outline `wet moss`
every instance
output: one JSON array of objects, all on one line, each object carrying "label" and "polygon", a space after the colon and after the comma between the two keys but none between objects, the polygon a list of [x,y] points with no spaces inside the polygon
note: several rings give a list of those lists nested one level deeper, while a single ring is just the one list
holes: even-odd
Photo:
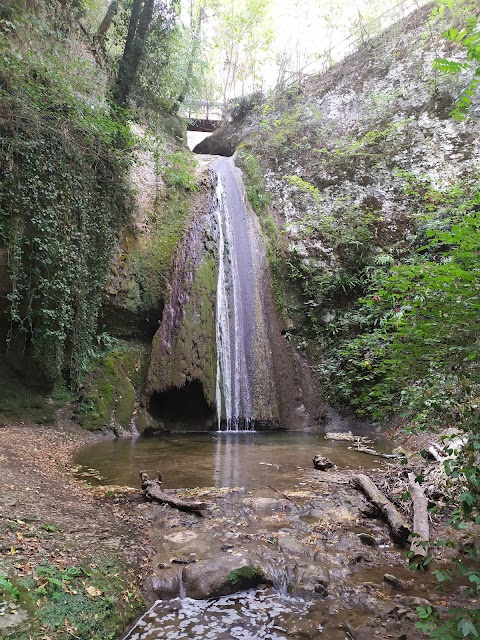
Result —
[{"label": "wet moss", "polygon": [[172,350],[173,356],[168,362],[164,363],[166,371],[165,380],[166,386],[173,386],[182,387],[186,379],[197,380],[202,384],[206,401],[211,407],[215,407],[216,375],[216,338],[215,315],[216,285],[216,263],[214,257],[207,253],[197,268],[187,304],[185,306],[183,320],[176,337],[175,343]]},{"label": "wet moss", "polygon": [[50,386],[41,387],[28,385],[20,375],[6,362],[1,362],[0,367],[0,426],[14,422],[32,422],[38,424],[53,422],[56,410],[68,402],[72,396],[61,383]]},{"label": "wet moss", "polygon": [[233,585],[243,588],[243,587],[247,588],[250,586],[256,585],[265,580],[263,572],[260,568],[252,566],[246,566],[234,570],[229,573],[226,580]]},{"label": "wet moss", "polygon": [[115,423],[123,428],[128,429],[134,413],[136,400],[145,382],[148,359],[148,349],[141,343],[128,344],[126,343],[109,353],[86,381],[84,394],[77,411],[79,420],[83,427],[89,430],[100,430],[109,426],[114,413]]}]

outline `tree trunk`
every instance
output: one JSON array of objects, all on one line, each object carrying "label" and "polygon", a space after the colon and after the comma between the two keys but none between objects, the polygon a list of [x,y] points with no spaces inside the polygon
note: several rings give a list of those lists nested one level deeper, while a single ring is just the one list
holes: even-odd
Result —
[{"label": "tree trunk", "polygon": [[118,0],[113,0],[110,4],[102,21],[97,31],[96,35],[96,39],[99,45],[102,45],[108,31],[117,12],[118,8]]},{"label": "tree trunk", "polygon": [[192,80],[194,64],[197,57],[198,51],[200,46],[202,21],[204,16],[203,11],[203,7],[201,7],[198,14],[196,26],[192,41],[192,46],[189,58],[185,79],[174,106],[172,113],[177,114],[189,91]]},{"label": "tree trunk", "polygon": [[414,473],[409,473],[408,476],[410,493],[414,511],[413,526],[413,534],[411,545],[411,550],[414,554],[414,558],[424,558],[428,555],[429,533],[428,506],[428,500],[422,487],[416,482]]},{"label": "tree trunk", "polygon": [[371,480],[365,474],[359,474],[353,478],[354,484],[361,489],[369,499],[381,512],[387,521],[390,527],[392,533],[392,537],[399,543],[405,543],[411,532],[409,527],[392,503],[385,497]]},{"label": "tree trunk", "polygon": [[123,108],[127,107],[129,98],[145,49],[146,40],[153,15],[154,4],[154,0],[134,0],[129,25],[124,51],[120,64],[116,82],[111,93],[116,104]]},{"label": "tree trunk", "polygon": [[151,501],[155,501],[178,509],[182,511],[195,512],[199,513],[207,508],[207,503],[199,502],[186,501],[171,495],[161,489],[162,482],[160,473],[158,480],[150,480],[148,474],[142,470],[140,476],[143,490],[146,498]]}]

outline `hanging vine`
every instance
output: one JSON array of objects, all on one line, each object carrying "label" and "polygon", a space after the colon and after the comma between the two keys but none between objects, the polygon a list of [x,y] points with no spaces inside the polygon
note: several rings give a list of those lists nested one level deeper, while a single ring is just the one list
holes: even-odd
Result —
[{"label": "hanging vine", "polygon": [[117,234],[128,216],[129,191],[126,176],[132,139],[127,127],[111,118],[107,105],[91,105],[74,93],[60,73],[37,59],[20,60],[13,53],[2,54],[0,126],[0,167],[4,175],[0,188],[0,243],[7,246],[12,289],[9,296],[11,305],[11,325],[7,340],[7,346],[21,334],[26,345],[31,343],[35,359],[45,376],[52,381],[63,375],[76,387],[86,369],[95,343],[97,323],[110,257]]}]

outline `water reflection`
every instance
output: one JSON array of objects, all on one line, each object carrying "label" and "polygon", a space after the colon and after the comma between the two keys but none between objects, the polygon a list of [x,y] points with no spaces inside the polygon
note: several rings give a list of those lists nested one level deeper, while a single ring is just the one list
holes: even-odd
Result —
[{"label": "water reflection", "polygon": [[[110,440],[97,443],[78,452],[75,459],[76,463],[97,470],[103,478],[103,483],[135,486],[139,484],[138,475],[140,470],[145,470],[152,476],[162,472],[166,488],[190,488],[200,486],[232,487],[242,486],[249,490],[274,484],[277,489],[287,488],[302,478],[303,470],[312,468],[312,459],[317,453],[328,457],[341,468],[375,467],[382,463],[381,459],[347,449],[349,443],[330,441],[316,434],[296,433],[258,433],[254,432],[226,433],[172,434],[151,438],[140,437],[133,440]],[[376,442],[376,448],[381,449],[382,443]],[[100,482],[92,478],[92,483]]]},{"label": "water reflection", "polygon": [[252,445],[251,438],[255,435],[251,432],[240,432],[238,433],[219,433],[216,437],[215,457],[214,480],[214,486],[218,488],[229,487],[244,486],[246,479],[250,478],[254,472],[251,462],[252,455],[248,455]]}]

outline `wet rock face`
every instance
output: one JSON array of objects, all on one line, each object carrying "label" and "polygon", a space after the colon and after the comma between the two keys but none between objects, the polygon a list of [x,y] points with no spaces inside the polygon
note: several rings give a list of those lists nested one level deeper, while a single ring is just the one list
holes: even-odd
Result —
[{"label": "wet rock face", "polygon": [[216,237],[215,222],[209,214],[208,198],[204,196],[197,201],[197,209],[192,215],[183,241],[177,249],[172,267],[168,298],[163,311],[162,320],[153,340],[152,351],[145,392],[142,399],[137,422],[138,430],[176,431],[207,430],[214,425],[215,411],[216,364],[215,319],[216,257]]}]

